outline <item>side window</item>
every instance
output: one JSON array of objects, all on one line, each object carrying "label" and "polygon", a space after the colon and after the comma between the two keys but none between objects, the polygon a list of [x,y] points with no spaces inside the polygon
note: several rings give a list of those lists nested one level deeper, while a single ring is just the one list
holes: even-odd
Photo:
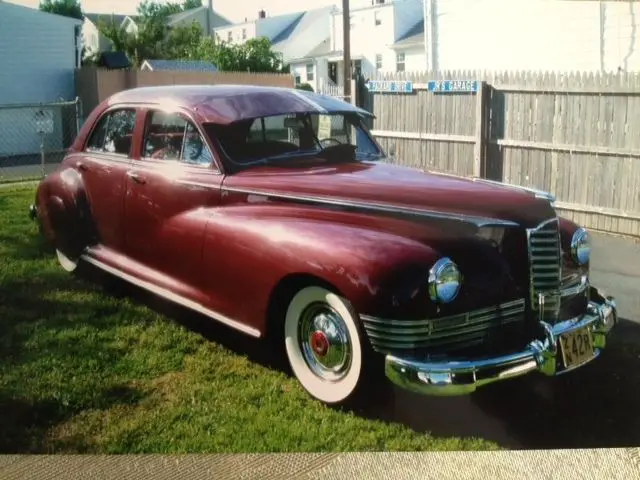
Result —
[{"label": "side window", "polygon": [[143,152],[145,157],[161,160],[178,161],[194,165],[210,166],[213,162],[213,157],[206,143],[195,126],[179,114],[154,111],[149,115],[144,142]]},{"label": "side window", "polygon": [[131,147],[133,132],[135,124],[135,110],[129,109],[122,109],[109,112],[100,119],[87,144],[86,150],[92,152],[100,152],[123,155],[129,155]]}]

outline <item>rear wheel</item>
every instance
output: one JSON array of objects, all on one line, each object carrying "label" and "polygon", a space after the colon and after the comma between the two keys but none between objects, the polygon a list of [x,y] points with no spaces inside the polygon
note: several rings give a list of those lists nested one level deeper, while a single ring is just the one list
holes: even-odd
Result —
[{"label": "rear wheel", "polygon": [[352,404],[359,398],[364,386],[372,378],[365,378],[374,366],[370,361],[366,339],[358,325],[357,316],[349,302],[343,297],[325,288],[317,286],[308,286],[298,291],[292,298],[286,312],[284,331],[286,354],[294,374],[305,390],[313,397],[327,404],[334,405]]}]

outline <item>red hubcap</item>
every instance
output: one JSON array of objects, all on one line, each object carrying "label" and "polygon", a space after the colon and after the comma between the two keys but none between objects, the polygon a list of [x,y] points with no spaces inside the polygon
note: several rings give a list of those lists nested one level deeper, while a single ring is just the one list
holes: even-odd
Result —
[{"label": "red hubcap", "polygon": [[327,338],[325,334],[320,331],[315,331],[311,336],[310,342],[313,350],[318,356],[322,357],[326,355],[328,351],[329,347],[329,343]]}]

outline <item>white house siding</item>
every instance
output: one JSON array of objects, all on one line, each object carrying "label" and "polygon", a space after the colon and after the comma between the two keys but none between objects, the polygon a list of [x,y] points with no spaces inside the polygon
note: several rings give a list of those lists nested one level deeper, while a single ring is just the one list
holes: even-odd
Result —
[{"label": "white house siding", "polygon": [[[426,60],[425,51],[422,46],[414,46],[407,48],[401,49],[397,49],[397,53],[405,53],[405,71],[408,72],[426,71]],[[396,60],[394,56],[393,63],[394,68]]]},{"label": "white house siding", "polygon": [[[0,95],[0,156],[38,152],[40,142],[35,130],[34,109],[5,108],[10,105],[42,103],[73,99],[75,95],[74,72],[78,58],[75,42],[74,27],[82,22],[60,16],[44,13],[33,9],[6,3],[0,3]],[[61,119],[57,118],[57,129],[60,129]],[[48,140],[59,138],[52,134]]]},{"label": "white house siding", "polygon": [[530,0],[435,0],[434,4],[437,17],[437,66],[442,70],[473,69],[502,70],[597,71],[603,68],[607,71],[626,70],[640,70],[640,44],[638,40],[640,28],[640,7],[637,2]]},{"label": "white house siding", "polygon": [[636,2],[603,2],[602,14],[603,52],[602,65],[605,71],[616,71],[620,69],[624,71],[640,71],[640,4]]}]

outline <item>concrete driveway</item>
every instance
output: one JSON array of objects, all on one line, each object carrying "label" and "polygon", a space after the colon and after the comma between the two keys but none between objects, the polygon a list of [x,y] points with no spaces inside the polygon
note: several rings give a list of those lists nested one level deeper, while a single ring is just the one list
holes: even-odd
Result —
[{"label": "concrete driveway", "polygon": [[604,289],[607,293],[615,297],[619,308],[619,313],[621,317],[636,323],[640,324],[640,240],[631,239],[598,233],[592,233],[593,245],[591,275],[591,281],[594,286]]}]

